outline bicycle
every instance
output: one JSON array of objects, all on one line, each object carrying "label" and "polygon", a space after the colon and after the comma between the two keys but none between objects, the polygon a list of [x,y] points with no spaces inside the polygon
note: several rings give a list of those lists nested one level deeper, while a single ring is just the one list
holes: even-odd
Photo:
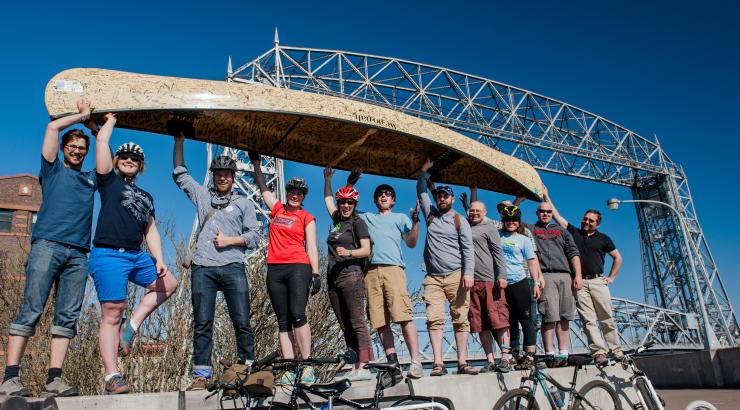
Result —
[{"label": "bicycle", "polygon": [[[377,373],[376,384],[372,400],[365,404],[342,397],[343,392],[351,387],[351,380],[341,379],[326,383],[315,383],[310,385],[302,383],[300,377],[296,376],[292,384],[292,388],[289,403],[271,401],[271,408],[284,409],[298,409],[300,399],[307,408],[314,410],[333,410],[335,405],[341,405],[360,410],[371,409],[378,409],[381,400],[384,396],[384,390],[398,383],[400,379],[393,377],[399,373],[399,369],[397,365],[389,363],[367,363],[365,369],[374,369]],[[420,409],[454,410],[454,406],[450,400],[442,397],[408,395],[398,400],[385,409],[405,410]],[[344,363],[355,363],[357,356],[350,350],[331,359],[311,358],[305,360],[297,359],[284,359],[276,360],[274,366],[275,370],[280,368],[289,369],[297,375],[302,374],[303,369],[307,366]],[[325,402],[319,405],[309,398],[309,394],[322,398]]]},{"label": "bicycle", "polygon": [[[539,384],[552,409],[561,409],[566,403],[564,395],[568,394],[567,409],[578,409],[621,410],[621,403],[615,390],[606,382],[599,380],[594,380],[587,383],[579,390],[575,388],[579,372],[583,367],[591,362],[591,358],[572,356],[569,360],[569,364],[574,366],[573,376],[569,387],[564,386],[541,369],[543,363],[537,363],[526,377],[522,377],[521,387],[506,392],[494,405],[493,410],[510,409],[516,409],[539,410],[539,405],[535,399]],[[526,384],[531,381],[531,386]]]},{"label": "bicycle", "polygon": [[643,371],[638,368],[634,357],[640,354],[654,345],[656,341],[650,340],[632,351],[625,353],[621,361],[623,369],[631,372],[630,381],[636,392],[639,400],[635,408],[639,410],[665,410],[665,402],[656,392],[651,382]]},{"label": "bicycle", "polygon": [[[246,384],[250,376],[262,371],[267,371],[279,354],[278,350],[271,354],[259,360],[253,362],[245,373],[241,373],[237,372],[233,383],[228,383],[218,380],[209,385],[206,389],[212,393],[203,398],[206,400],[215,395],[218,395],[219,409],[224,410],[224,402],[231,401],[233,408],[237,408],[237,398],[240,401],[243,409],[265,409],[270,408],[263,406],[265,400],[273,395],[271,389],[267,390],[263,388],[256,389]],[[231,367],[232,363],[222,360],[221,363],[225,370]]]}]

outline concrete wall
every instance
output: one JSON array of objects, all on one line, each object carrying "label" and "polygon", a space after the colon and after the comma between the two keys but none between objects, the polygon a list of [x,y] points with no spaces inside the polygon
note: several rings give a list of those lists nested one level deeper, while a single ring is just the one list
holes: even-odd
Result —
[{"label": "concrete wall", "polygon": [[665,388],[714,387],[740,387],[740,348],[718,349],[712,352],[706,351],[681,352],[663,355],[644,356],[637,359],[638,366],[646,373],[656,387]]}]

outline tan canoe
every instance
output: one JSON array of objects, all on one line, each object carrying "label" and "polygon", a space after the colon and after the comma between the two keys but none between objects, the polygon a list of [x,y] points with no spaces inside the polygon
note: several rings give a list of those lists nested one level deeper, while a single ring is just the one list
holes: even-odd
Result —
[{"label": "tan canoe", "polygon": [[389,109],[353,100],[262,85],[158,76],[100,69],[77,68],[64,71],[56,75],[47,85],[45,99],[49,115],[54,118],[76,113],[76,101],[82,96],[94,102],[96,113],[117,112],[118,127],[171,135],[175,129],[187,129],[187,137],[295,161],[323,166],[330,165],[340,169],[363,168],[367,173],[415,179],[427,156],[435,160],[435,182],[468,186],[477,184],[480,188],[515,195],[521,194],[539,201],[542,190],[542,183],[535,169],[523,161],[501,153],[472,139],[439,125]]}]

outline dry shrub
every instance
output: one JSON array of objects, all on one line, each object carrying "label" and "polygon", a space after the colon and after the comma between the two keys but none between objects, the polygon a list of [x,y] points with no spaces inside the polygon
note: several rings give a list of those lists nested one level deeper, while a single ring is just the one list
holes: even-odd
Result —
[{"label": "dry shrub", "polygon": [[[187,249],[187,240],[177,239],[175,225],[170,221],[159,221],[158,225],[165,249],[173,249],[175,253],[164,257],[176,262],[169,267],[181,283],[176,293],[141,325],[137,342],[130,355],[120,360],[120,370],[133,392],[179,391],[188,384],[192,368],[192,311],[190,287],[190,270],[181,268],[180,262]],[[78,336],[72,340],[64,367],[64,376],[85,395],[102,394],[104,382],[102,366],[98,350],[98,335],[100,311],[92,282],[89,279],[82,313],[78,323]],[[265,285],[266,267],[265,263],[266,249],[264,238],[262,247],[250,257],[246,265],[251,297],[250,318],[254,333],[256,356],[260,358],[273,352],[278,346],[277,323]],[[333,356],[345,348],[340,328],[332,313],[326,292],[325,271],[322,292],[310,298],[307,311],[313,337],[312,355],[316,357]],[[39,395],[45,381],[49,357],[49,330],[53,318],[53,292],[34,336],[30,338],[26,352],[21,364],[21,377],[33,394]],[[233,328],[223,298],[219,295],[214,323],[214,345],[212,361],[216,378],[221,372],[218,360],[222,358],[233,360],[237,358]],[[9,312],[0,317],[0,333],[7,335],[8,326],[17,313],[22,299],[23,279],[12,281],[4,281],[0,293],[0,312]],[[129,286],[128,318],[146,290],[137,286]],[[17,263],[2,274],[20,278],[24,276],[23,263]],[[332,377],[335,369],[327,367],[318,370],[318,375],[324,379]],[[326,265],[326,257],[321,255],[322,270]]]}]

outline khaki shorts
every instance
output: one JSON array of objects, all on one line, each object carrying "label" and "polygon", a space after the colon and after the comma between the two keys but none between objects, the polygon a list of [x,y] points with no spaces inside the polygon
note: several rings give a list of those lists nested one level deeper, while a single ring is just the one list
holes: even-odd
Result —
[{"label": "khaki shorts", "polygon": [[509,309],[504,290],[500,288],[496,282],[488,281],[475,281],[473,289],[470,292],[470,302],[469,319],[471,332],[475,333],[479,333],[485,330],[495,330],[504,329],[509,327]]},{"label": "khaki shorts", "polygon": [[470,332],[470,327],[468,317],[470,296],[470,292],[461,286],[461,278],[462,272],[459,270],[447,275],[427,275],[423,281],[424,289],[424,301],[426,305],[427,321],[427,328],[430,330],[440,330],[444,329],[445,319],[445,301],[450,302],[450,313],[454,332],[463,331]]},{"label": "khaki shorts", "polygon": [[575,292],[572,286],[572,279],[570,273],[544,273],[545,281],[545,287],[539,303],[538,309],[542,317],[542,322],[545,323],[557,322],[561,320],[567,320],[571,321],[575,319]]},{"label": "khaki shorts", "polygon": [[412,306],[406,283],[406,275],[404,269],[395,265],[371,265],[364,280],[367,294],[368,309],[371,325],[375,330],[391,323],[400,323],[412,320]]}]

